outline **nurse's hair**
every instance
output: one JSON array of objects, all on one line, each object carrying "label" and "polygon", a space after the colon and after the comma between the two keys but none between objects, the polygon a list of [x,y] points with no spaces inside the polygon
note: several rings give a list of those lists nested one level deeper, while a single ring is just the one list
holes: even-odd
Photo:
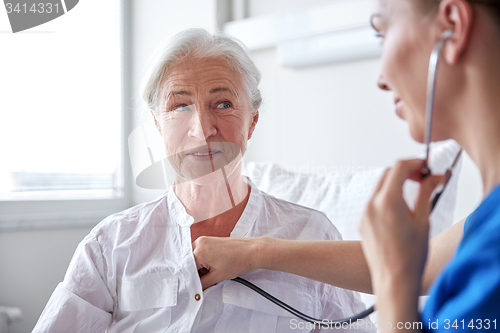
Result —
[{"label": "nurse's hair", "polygon": [[223,58],[232,69],[241,74],[247,91],[246,91],[252,107],[252,113],[256,113],[262,101],[261,94],[258,88],[261,76],[259,71],[249,56],[248,51],[244,45],[236,39],[219,33],[212,34],[203,29],[194,28],[185,30],[175,35],[162,47],[157,52],[151,61],[141,86],[140,95],[145,102],[150,110],[157,114],[162,81],[167,77],[172,66],[186,58],[192,56],[198,58]]},{"label": "nurse's hair", "polygon": [[[487,7],[489,12],[493,15],[499,27],[500,25],[500,0],[465,0],[472,4],[483,5]],[[437,11],[441,0],[411,0],[415,5],[425,13],[433,13]]]}]

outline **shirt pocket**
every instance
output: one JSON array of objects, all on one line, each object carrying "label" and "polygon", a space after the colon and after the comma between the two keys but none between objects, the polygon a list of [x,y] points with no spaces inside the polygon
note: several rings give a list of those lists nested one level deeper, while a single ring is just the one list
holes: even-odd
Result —
[{"label": "shirt pocket", "polygon": [[114,321],[107,331],[109,333],[137,333],[141,332],[156,333],[162,333],[170,326],[172,314],[172,307],[177,306],[178,282],[178,278],[170,275],[168,276],[151,276],[140,278],[124,278],[117,283],[117,308],[114,314]]},{"label": "shirt pocket", "polygon": [[178,282],[178,278],[174,277],[163,277],[161,278],[129,279],[124,279],[121,281],[120,288],[118,291],[118,307],[123,311],[139,311],[149,309],[171,307],[177,305]]},{"label": "shirt pocket", "polygon": [[[233,282],[223,284],[223,302],[225,306],[234,306],[250,310],[245,312],[251,315],[239,319],[244,321],[242,327],[248,325],[250,333],[294,331],[295,332],[308,332],[315,331],[311,324],[307,323],[293,315],[249,288],[240,284]],[[252,280],[251,282],[292,307],[309,316],[317,318],[320,316],[322,311],[320,302],[312,296],[298,289],[296,285],[288,284],[279,284],[275,282],[267,280]]]}]

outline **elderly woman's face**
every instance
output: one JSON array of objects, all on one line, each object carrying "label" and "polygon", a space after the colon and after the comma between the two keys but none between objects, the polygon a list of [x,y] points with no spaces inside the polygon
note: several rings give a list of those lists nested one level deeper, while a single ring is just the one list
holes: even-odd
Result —
[{"label": "elderly woman's face", "polygon": [[178,174],[186,180],[192,180],[208,174],[225,166],[241,157],[245,151],[247,140],[250,139],[258,119],[258,114],[253,114],[245,88],[242,76],[227,65],[224,59],[218,58],[201,58],[189,57],[173,65],[162,83],[159,102],[159,111],[157,115],[157,125],[164,140],[167,155],[170,162]]}]

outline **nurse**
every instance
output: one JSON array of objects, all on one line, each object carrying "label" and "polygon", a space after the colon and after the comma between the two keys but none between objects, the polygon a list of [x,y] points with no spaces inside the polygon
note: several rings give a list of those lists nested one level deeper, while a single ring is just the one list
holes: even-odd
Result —
[{"label": "nurse", "polygon": [[[222,280],[235,277],[250,269],[261,268],[286,271],[343,287],[377,294],[377,308],[382,330],[397,329],[408,332],[431,331],[497,331],[500,327],[500,51],[500,0],[374,0],[374,11],[370,22],[383,40],[382,68],[378,84],[381,89],[393,91],[397,115],[408,121],[412,137],[419,142],[424,142],[427,68],[432,50],[445,30],[452,30],[452,35],[444,44],[440,61],[434,106],[433,141],[455,139],[479,166],[483,181],[484,199],[480,206],[467,218],[428,242],[430,199],[432,191],[444,180],[441,176],[421,177],[423,160],[402,160],[384,174],[364,214],[360,229],[363,242],[301,242],[276,240],[265,237],[254,239],[222,239],[206,237],[199,238],[193,246],[198,268],[204,267],[211,271],[201,278],[205,288]],[[414,210],[409,209],[402,197],[402,185],[407,178],[419,181],[421,188]],[[427,293],[431,296],[421,314],[418,309],[418,296]]]}]

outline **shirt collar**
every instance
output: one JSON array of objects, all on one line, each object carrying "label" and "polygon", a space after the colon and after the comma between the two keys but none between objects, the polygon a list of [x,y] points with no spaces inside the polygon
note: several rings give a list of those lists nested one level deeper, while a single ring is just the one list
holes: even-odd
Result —
[{"label": "shirt collar", "polygon": [[[230,235],[232,237],[241,237],[245,236],[254,224],[262,207],[262,194],[255,185],[249,178],[244,178],[251,189],[248,202],[243,212]],[[176,195],[172,186],[167,195],[167,203],[171,219],[175,221],[181,227],[189,227],[195,222],[192,216],[188,215],[184,207]]]},{"label": "shirt collar", "polygon": [[244,237],[253,226],[255,223],[260,212],[262,207],[262,203],[263,199],[262,194],[255,185],[249,178],[245,178],[247,183],[251,188],[249,199],[245,208],[243,212],[230,235],[232,237]]},{"label": "shirt collar", "polygon": [[184,227],[190,227],[194,223],[194,219],[192,216],[188,215],[184,207],[176,195],[172,186],[169,190],[167,197],[167,202],[170,216],[172,220],[176,222],[179,226]]}]

